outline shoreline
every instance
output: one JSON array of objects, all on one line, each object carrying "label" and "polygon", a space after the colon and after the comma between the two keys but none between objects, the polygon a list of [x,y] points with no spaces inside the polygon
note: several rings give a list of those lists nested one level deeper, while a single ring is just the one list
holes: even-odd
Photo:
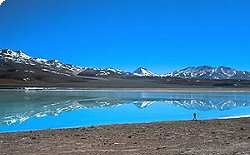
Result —
[{"label": "shoreline", "polygon": [[121,155],[130,154],[167,154],[171,155],[178,154],[250,154],[250,118],[236,118],[232,119],[222,119],[198,121],[185,121],[163,122],[150,123],[132,124],[114,125],[78,128],[60,129],[7,133],[0,133],[0,154],[55,154],[81,154],[83,153],[95,155],[102,154],[117,154]]},{"label": "shoreline", "polygon": [[[85,128],[91,128],[95,127],[97,128],[99,127],[123,125],[135,125],[152,124],[163,123],[186,122],[190,122],[194,120],[170,120],[168,121],[162,121],[144,122],[131,123],[111,124],[101,124],[97,125],[79,126],[55,128],[43,129],[24,130],[10,131],[6,131],[0,132],[0,134],[10,134],[32,132],[37,132],[51,130],[66,130],[70,129]],[[250,120],[250,115],[237,115],[233,116],[223,117],[207,119],[201,119],[197,121],[208,121],[221,120],[228,121],[226,120],[236,119],[240,119],[249,118]]]},{"label": "shoreline", "polygon": [[[10,131],[6,131],[0,132],[0,136],[2,134],[10,134],[21,133],[38,132],[52,130],[67,130],[71,129],[88,128],[94,128],[110,126],[114,126],[131,125],[138,125],[151,124],[168,123],[188,122],[190,122],[194,121],[190,119],[188,120],[177,120],[161,121],[143,122],[132,123],[110,124],[101,124],[97,125],[79,126],[67,127],[43,129],[24,130]],[[250,115],[234,115],[236,116],[221,117],[217,118],[205,119],[199,119],[195,121],[211,121],[220,120],[225,121],[229,120],[242,119],[250,119]]]},{"label": "shoreline", "polygon": [[109,92],[120,91],[120,92],[124,91],[125,92],[184,92],[182,93],[191,92],[209,92],[213,93],[220,92],[244,92],[250,92],[250,88],[184,88],[186,87],[182,88],[84,88],[64,87],[21,87],[5,88],[1,88],[0,86],[0,91],[89,91],[104,92],[102,91]]}]

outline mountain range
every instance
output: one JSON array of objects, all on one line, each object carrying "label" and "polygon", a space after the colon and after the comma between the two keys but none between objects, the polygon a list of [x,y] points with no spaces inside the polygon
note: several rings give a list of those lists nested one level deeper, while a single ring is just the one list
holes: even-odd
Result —
[{"label": "mountain range", "polygon": [[244,80],[250,80],[250,72],[245,71],[241,71],[228,67],[222,66],[218,67],[204,66],[200,66],[196,67],[188,67],[184,69],[178,70],[168,74],[168,76],[175,77],[184,78],[188,78],[188,79],[192,78],[199,79],[210,79],[221,80],[225,79]]},{"label": "mountain range", "polygon": [[144,67],[140,67],[133,72],[123,71],[118,69],[112,68],[108,68],[100,69],[102,68],[81,67],[70,64],[66,64],[61,62],[57,60],[50,60],[39,58],[35,58],[28,55],[21,51],[15,51],[8,49],[0,49],[0,79],[4,80],[15,80],[27,82],[31,83],[37,81],[64,82],[73,82],[77,81],[79,82],[84,81],[89,78],[91,79],[100,78],[104,79],[107,78],[128,79],[144,78],[173,79],[183,79],[187,80],[191,79],[202,80],[250,80],[250,72],[237,70],[229,67],[222,66],[218,67],[206,66],[188,67],[183,69],[177,70],[173,72],[161,75],[156,74]]}]

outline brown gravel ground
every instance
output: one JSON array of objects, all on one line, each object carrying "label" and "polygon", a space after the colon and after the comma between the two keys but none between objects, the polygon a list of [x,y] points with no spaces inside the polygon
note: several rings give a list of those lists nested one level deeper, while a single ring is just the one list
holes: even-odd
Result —
[{"label": "brown gravel ground", "polygon": [[104,126],[83,128],[68,129],[52,130],[17,133],[8,133],[0,134],[0,154],[4,155],[8,154],[13,155],[67,155],[81,155],[154,155],[213,155],[217,154],[228,155],[250,155],[250,118],[242,118],[240,119],[219,120],[201,121],[192,121],[166,122],[143,124],[119,125]]}]

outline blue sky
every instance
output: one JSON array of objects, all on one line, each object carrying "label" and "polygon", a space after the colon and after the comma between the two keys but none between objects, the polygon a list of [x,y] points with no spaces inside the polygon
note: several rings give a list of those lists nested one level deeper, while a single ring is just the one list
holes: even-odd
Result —
[{"label": "blue sky", "polygon": [[63,60],[62,61],[83,66],[96,67],[113,67],[131,71],[140,66],[144,66],[156,72],[161,73],[188,66],[203,65],[224,65],[233,67],[244,70],[250,70],[250,1],[246,0],[132,0],[20,0],[6,0],[0,8],[0,48],[8,48],[16,50],[22,50],[33,56],[38,57]]}]

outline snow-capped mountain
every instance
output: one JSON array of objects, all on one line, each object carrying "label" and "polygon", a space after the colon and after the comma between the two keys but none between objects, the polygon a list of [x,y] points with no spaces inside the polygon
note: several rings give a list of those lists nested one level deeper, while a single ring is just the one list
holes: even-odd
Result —
[{"label": "snow-capped mountain", "polygon": [[203,66],[199,66],[197,67],[189,67],[179,70],[175,71],[171,73],[167,74],[167,76],[174,77],[182,78],[187,79],[193,79],[191,78],[200,79],[207,79],[212,80],[210,79],[221,80],[229,79],[238,80],[250,80],[250,72],[242,71],[237,70],[229,67],[219,66],[221,67]]},{"label": "snow-capped mountain", "polygon": [[130,72],[126,72],[118,69],[110,68],[103,69],[101,68],[85,68],[77,75],[82,76],[98,77],[116,77],[127,76],[131,76],[131,73]]},{"label": "snow-capped mountain", "polygon": [[134,73],[123,71],[118,69],[110,68],[103,69],[99,68],[86,68],[80,73],[77,75],[84,76],[92,76],[99,77],[97,76],[104,77],[110,76],[113,77],[129,77],[133,76],[146,77],[157,76],[157,75],[145,68],[141,67],[137,69],[133,72]]},{"label": "snow-capped mountain", "polygon": [[21,81],[28,83],[36,82],[41,83],[41,82],[52,83],[60,81],[63,82],[82,81],[82,79],[78,79],[76,75],[82,71],[82,68],[67,64],[65,64],[57,60],[50,60],[38,58],[33,58],[29,56],[21,51],[15,51],[7,49],[0,49],[0,79],[4,79],[4,81],[9,81],[6,83],[10,83],[10,80]]},{"label": "snow-capped mountain", "polygon": [[142,77],[147,76],[145,77],[158,76],[149,70],[143,67],[140,67],[134,71],[133,74],[133,75]]},{"label": "snow-capped mountain", "polygon": [[116,77],[133,76],[133,73],[123,71],[118,69],[110,68],[104,68],[106,69],[99,68],[95,68],[79,67],[72,65],[63,63],[57,60],[50,60],[39,58],[34,58],[26,54],[21,51],[15,51],[7,49],[0,49],[0,77],[7,78],[11,77],[11,79],[16,79],[24,81],[30,81],[38,79],[45,77],[54,76],[54,79],[63,79],[59,76],[64,76],[76,78],[81,78],[81,76],[98,77]]},{"label": "snow-capped mountain", "polygon": [[67,64],[64,64],[57,60],[50,60],[38,58],[32,58],[32,57],[27,55],[21,51],[14,51],[7,49],[0,49],[0,61],[2,65],[5,64],[10,64],[14,65],[15,64],[33,66],[32,68],[39,68],[43,71],[45,72],[49,72],[57,74],[72,75],[77,74],[82,70],[80,69],[82,68]]}]

